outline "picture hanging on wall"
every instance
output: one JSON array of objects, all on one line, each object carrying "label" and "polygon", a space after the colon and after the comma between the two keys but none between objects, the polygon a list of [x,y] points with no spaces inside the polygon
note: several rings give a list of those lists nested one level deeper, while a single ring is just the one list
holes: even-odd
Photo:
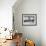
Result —
[{"label": "picture hanging on wall", "polygon": [[37,14],[22,14],[22,26],[36,26],[37,24]]}]

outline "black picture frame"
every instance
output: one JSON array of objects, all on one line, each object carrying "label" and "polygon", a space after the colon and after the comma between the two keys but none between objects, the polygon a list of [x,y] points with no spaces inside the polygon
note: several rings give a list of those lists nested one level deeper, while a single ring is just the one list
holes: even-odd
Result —
[{"label": "black picture frame", "polygon": [[22,26],[36,26],[37,24],[37,14],[22,14]]}]

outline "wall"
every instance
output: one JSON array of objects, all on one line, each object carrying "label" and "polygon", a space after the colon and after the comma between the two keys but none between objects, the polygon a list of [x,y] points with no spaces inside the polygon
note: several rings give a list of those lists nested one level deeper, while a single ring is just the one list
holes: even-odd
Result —
[{"label": "wall", "polygon": [[41,3],[41,37],[42,39],[41,38],[42,42],[42,46],[46,46],[46,0],[42,0]]},{"label": "wall", "polygon": [[[13,7],[14,21],[15,19],[14,25],[15,23],[15,32],[17,29],[18,32],[22,32],[23,34],[24,39],[27,39],[25,38],[29,39],[34,40],[36,45],[37,46],[41,46],[41,28],[40,23],[41,25],[40,21],[41,22],[40,20],[41,14],[40,15],[41,10],[40,12],[41,8],[41,3],[40,5],[41,1],[39,0],[22,0],[22,3],[21,0],[17,2],[16,2],[14,6]],[[22,14],[37,14],[37,26],[22,26]],[[18,2],[19,2],[19,3],[18,4]],[[20,4],[20,2],[21,2],[21,3]]]},{"label": "wall", "polygon": [[0,0],[0,27],[6,27],[10,29],[12,29],[12,8],[13,4],[17,1],[15,0]]}]

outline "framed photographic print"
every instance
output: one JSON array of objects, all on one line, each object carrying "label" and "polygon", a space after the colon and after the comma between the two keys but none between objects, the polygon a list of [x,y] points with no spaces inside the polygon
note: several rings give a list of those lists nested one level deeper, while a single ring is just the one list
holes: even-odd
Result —
[{"label": "framed photographic print", "polygon": [[37,24],[37,14],[22,14],[22,26],[36,26]]}]

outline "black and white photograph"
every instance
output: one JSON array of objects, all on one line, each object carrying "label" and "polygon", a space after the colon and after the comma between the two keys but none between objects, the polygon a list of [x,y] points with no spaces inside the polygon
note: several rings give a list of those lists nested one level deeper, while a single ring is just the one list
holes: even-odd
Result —
[{"label": "black and white photograph", "polygon": [[37,24],[37,14],[22,14],[22,25],[25,26],[36,26]]}]

